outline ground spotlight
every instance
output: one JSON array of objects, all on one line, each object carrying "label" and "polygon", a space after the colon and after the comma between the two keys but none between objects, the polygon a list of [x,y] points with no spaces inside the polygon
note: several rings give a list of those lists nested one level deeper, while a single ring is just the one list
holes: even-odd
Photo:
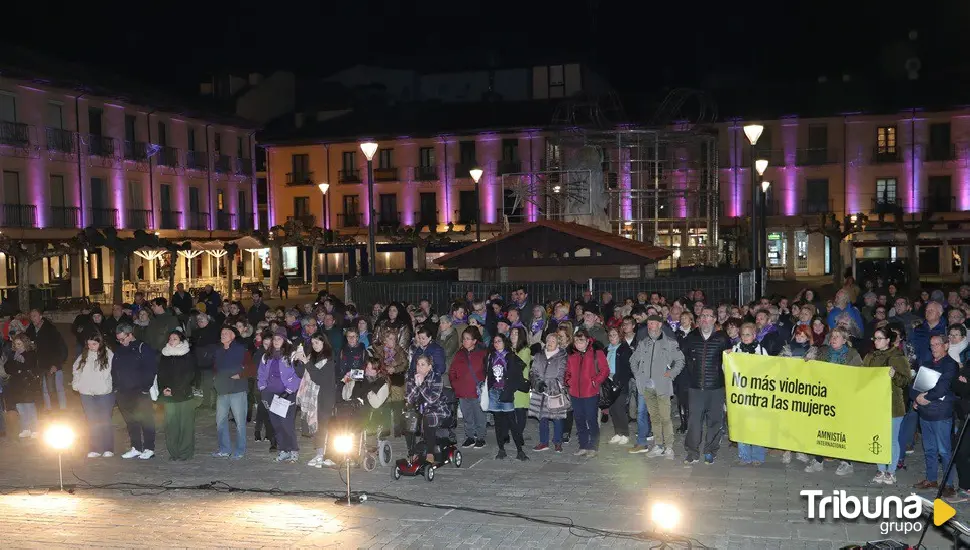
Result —
[{"label": "ground spotlight", "polygon": [[52,424],[46,428],[43,437],[46,444],[57,451],[58,455],[59,479],[59,487],[62,492],[64,489],[63,479],[62,456],[63,452],[68,449],[73,445],[75,438],[74,431],[68,426],[64,424]]},{"label": "ground spotlight", "polygon": [[678,526],[681,520],[681,512],[677,506],[671,503],[660,501],[653,504],[650,509],[650,522],[655,526],[655,530],[659,535],[662,543],[658,548],[662,549],[671,547],[668,543],[669,537]]},{"label": "ground spotlight", "polygon": [[341,498],[336,500],[334,504],[350,506],[362,503],[364,498],[353,499],[351,491],[351,453],[354,449],[355,437],[353,434],[346,433],[338,435],[334,438],[334,450],[338,453],[344,456],[347,469],[347,475],[346,479],[347,485],[347,491],[346,498]]}]

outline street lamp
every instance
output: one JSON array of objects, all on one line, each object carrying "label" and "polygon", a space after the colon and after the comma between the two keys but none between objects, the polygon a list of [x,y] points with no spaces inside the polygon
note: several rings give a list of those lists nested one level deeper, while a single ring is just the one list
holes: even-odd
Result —
[{"label": "street lamp", "polygon": [[376,273],[376,226],[374,202],[374,191],[373,158],[378,148],[377,142],[362,142],[360,147],[367,160],[368,205],[369,211],[368,238],[368,256],[369,274],[373,277]]},{"label": "street lamp", "polygon": [[475,185],[475,190],[476,210],[475,214],[476,226],[476,241],[481,241],[480,224],[480,192],[479,181],[483,174],[483,168],[476,166],[469,170],[469,174]]},{"label": "street lamp", "polygon": [[767,255],[767,242],[766,215],[768,200],[768,194],[771,182],[764,180],[761,183],[761,198],[762,202],[760,212],[760,232],[759,239],[760,243],[759,272],[759,281],[760,279],[759,289],[761,293],[759,297],[763,294],[767,279],[767,268],[768,264]]},{"label": "street lamp", "polygon": [[[329,222],[328,211],[328,204],[329,200],[328,191],[331,184],[324,182],[317,184],[323,196],[323,219],[324,241],[324,265],[325,287],[328,297],[329,295],[329,275],[327,255],[327,250],[328,238],[327,240]],[[313,262],[315,266],[316,259],[314,257]]]},{"label": "street lamp", "polygon": [[755,159],[755,146],[765,127],[759,124],[748,124],[743,127],[743,131],[750,144],[752,165],[751,180],[751,204],[752,208],[751,217],[751,266],[755,274],[755,290],[756,298],[760,298],[762,291],[758,261],[760,256],[758,243],[759,239],[758,218],[755,211],[758,203],[758,189],[757,180],[766,168],[768,164],[767,160]]}]

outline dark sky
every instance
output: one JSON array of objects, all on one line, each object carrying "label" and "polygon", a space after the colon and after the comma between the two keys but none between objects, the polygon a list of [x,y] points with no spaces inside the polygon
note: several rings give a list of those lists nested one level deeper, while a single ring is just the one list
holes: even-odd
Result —
[{"label": "dark sky", "polygon": [[[466,0],[354,0],[342,3],[271,1],[216,1],[110,2],[74,2],[50,15],[41,15],[33,3],[19,3],[8,14],[1,39],[32,49],[111,70],[166,88],[192,92],[205,74],[222,69],[267,71],[278,67],[322,74],[362,61],[375,61],[388,54],[417,55],[487,48],[509,62],[524,50],[565,48],[595,57],[616,87],[623,89],[700,84],[710,74],[746,74],[756,79],[815,78],[820,72],[839,73],[901,64],[908,47],[918,50],[926,66],[952,59],[960,33],[970,27],[970,1],[942,0],[891,3],[860,0],[797,2],[754,0],[746,2],[680,2],[584,0]],[[920,30],[918,44],[907,43],[910,28]]]}]

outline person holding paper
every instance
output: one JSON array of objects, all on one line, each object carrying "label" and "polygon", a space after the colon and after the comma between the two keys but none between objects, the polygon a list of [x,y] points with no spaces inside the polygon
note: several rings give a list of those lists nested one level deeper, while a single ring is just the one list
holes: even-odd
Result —
[{"label": "person holding paper", "polygon": [[[929,341],[932,358],[931,362],[922,364],[920,370],[910,390],[910,394],[913,399],[913,408],[917,411],[923,436],[923,444],[926,473],[925,479],[912,486],[917,489],[934,489],[940,487],[937,480],[940,464],[945,469],[950,460],[953,410],[956,399],[951,387],[957,375],[958,369],[957,363],[948,355],[948,343],[945,335],[933,335]],[[943,481],[945,488],[941,496],[950,497],[955,495],[952,474]],[[924,384],[933,377],[937,378],[931,387],[927,388]]]},{"label": "person holding paper", "polygon": [[274,461],[296,463],[299,459],[299,451],[295,428],[295,395],[299,388],[301,381],[292,364],[291,356],[294,350],[287,337],[286,328],[277,327],[270,349],[263,357],[258,369],[257,386],[261,393],[261,399],[270,412],[269,417],[276,436],[279,453]]}]

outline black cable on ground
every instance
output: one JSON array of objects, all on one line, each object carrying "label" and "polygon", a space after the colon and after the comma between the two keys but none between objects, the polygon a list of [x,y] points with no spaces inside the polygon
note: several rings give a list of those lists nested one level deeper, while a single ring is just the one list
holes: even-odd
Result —
[{"label": "black cable on ground", "polygon": [[[674,547],[705,550],[709,548],[694,538],[650,532],[622,532],[579,525],[567,516],[537,516],[508,511],[492,510],[459,505],[439,504],[403,498],[381,492],[367,492],[355,491],[352,496],[366,495],[367,501],[401,504],[432,509],[460,511],[510,519],[517,519],[544,526],[568,529],[571,535],[586,538],[611,538],[660,543],[652,548]],[[104,490],[128,492],[132,496],[157,495],[172,491],[210,491],[218,493],[245,493],[262,494],[279,497],[310,497],[339,499],[346,497],[346,491],[320,490],[286,490],[278,488],[237,487],[219,480],[195,485],[176,485],[171,480],[156,484],[121,482],[94,484],[72,472],[78,483],[67,492],[74,494],[79,490]],[[38,487],[14,486],[0,486],[0,493],[5,495],[22,491],[30,492],[40,490],[47,492],[59,490],[57,486]]]}]

